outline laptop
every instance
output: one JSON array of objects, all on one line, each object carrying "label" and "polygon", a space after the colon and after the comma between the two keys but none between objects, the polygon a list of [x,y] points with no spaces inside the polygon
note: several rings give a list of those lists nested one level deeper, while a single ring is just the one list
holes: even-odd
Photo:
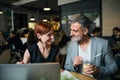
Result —
[{"label": "laptop", "polygon": [[60,80],[60,67],[59,63],[40,63],[36,64],[0,64],[0,80]]}]

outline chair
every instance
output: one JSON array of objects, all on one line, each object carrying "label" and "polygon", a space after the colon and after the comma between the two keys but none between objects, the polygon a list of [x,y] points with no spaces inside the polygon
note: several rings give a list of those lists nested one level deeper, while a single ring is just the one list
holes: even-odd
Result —
[{"label": "chair", "polygon": [[10,58],[10,54],[11,50],[10,49],[6,49],[3,51],[2,52],[0,56],[0,64],[5,64],[9,63]]}]

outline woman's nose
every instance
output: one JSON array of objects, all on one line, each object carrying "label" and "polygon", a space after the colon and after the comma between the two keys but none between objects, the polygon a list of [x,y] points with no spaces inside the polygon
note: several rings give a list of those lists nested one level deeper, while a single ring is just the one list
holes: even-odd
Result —
[{"label": "woman's nose", "polygon": [[53,34],[52,36],[51,34],[51,38],[54,38]]},{"label": "woman's nose", "polygon": [[52,34],[51,39],[53,43],[54,41],[54,36]]}]

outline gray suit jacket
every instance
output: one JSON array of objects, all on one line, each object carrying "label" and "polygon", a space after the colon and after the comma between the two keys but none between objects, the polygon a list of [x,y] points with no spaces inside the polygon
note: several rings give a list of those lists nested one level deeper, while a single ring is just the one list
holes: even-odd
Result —
[{"label": "gray suit jacket", "polygon": [[[100,68],[100,72],[97,74],[93,76],[99,80],[111,80],[110,77],[111,75],[116,73],[118,69],[117,66],[117,65],[110,49],[109,44],[108,46],[108,41],[104,39],[100,38],[91,38],[91,64],[93,64]],[[71,41],[68,46],[67,53],[67,55],[65,65],[64,67],[66,70],[73,71],[81,73],[82,68],[81,65],[77,67],[73,67],[73,61],[75,57],[79,55],[79,51],[78,50],[79,46],[77,42],[73,41]]]}]

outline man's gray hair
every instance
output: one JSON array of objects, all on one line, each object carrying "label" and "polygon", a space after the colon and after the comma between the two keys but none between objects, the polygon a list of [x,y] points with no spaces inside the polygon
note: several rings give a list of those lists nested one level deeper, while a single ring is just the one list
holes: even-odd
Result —
[{"label": "man's gray hair", "polygon": [[86,16],[81,14],[76,14],[78,15],[74,15],[72,21],[71,19],[71,23],[76,23],[77,22],[81,24],[83,28],[88,28],[89,29],[91,24],[92,24],[91,20]]}]

